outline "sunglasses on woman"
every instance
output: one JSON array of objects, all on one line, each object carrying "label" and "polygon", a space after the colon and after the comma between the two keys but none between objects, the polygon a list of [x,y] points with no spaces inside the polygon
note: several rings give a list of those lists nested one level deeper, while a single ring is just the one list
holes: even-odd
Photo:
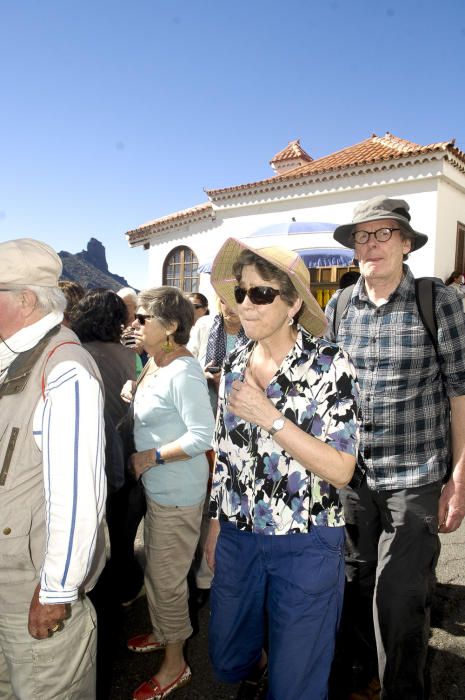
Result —
[{"label": "sunglasses on woman", "polygon": [[143,314],[135,314],[135,317],[141,326],[144,326],[146,321],[146,319],[154,318],[154,316],[153,315]]},{"label": "sunglasses on woman", "polygon": [[273,303],[274,299],[280,294],[281,291],[268,286],[257,286],[251,287],[247,290],[239,286],[235,286],[234,291],[234,296],[237,303],[242,304],[247,296],[252,303],[256,305],[265,305]]}]

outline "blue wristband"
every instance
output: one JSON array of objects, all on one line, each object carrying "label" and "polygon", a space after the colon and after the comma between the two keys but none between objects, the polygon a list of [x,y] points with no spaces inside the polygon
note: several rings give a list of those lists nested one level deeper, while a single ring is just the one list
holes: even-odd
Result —
[{"label": "blue wristband", "polygon": [[155,457],[156,455],[155,463],[158,464],[164,464],[165,462],[165,460],[163,460],[160,453],[160,449],[157,448],[155,451]]}]

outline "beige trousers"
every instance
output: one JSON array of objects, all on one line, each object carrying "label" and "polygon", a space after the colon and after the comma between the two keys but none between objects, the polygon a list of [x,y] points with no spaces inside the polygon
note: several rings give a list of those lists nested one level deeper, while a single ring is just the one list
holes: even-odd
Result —
[{"label": "beige trousers", "polygon": [[147,497],[147,509],[144,534],[146,558],[145,583],[150,616],[155,638],[160,641],[173,643],[186,640],[192,632],[189,616],[187,576],[193,559],[200,534],[203,502],[195,506],[184,507],[159,505]]},{"label": "beige trousers", "polygon": [[73,603],[71,607],[71,617],[64,621],[64,628],[47,639],[39,640],[32,637],[28,631],[28,613],[0,613],[0,700],[96,700],[96,621],[94,608],[88,599],[84,598]]}]

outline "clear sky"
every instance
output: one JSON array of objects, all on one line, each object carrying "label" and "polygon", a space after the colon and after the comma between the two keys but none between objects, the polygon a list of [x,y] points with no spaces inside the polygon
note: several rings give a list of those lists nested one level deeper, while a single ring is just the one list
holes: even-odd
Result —
[{"label": "clear sky", "polygon": [[147,253],[129,249],[123,233],[151,219],[207,201],[203,189],[239,184],[272,175],[268,161],[291,140],[300,137],[302,146],[315,158],[386,131],[421,144],[456,138],[458,147],[465,151],[465,0],[153,0],[0,0],[0,241],[22,236],[42,239],[61,251],[80,252],[92,236],[104,243],[110,268],[138,288],[147,285]]}]

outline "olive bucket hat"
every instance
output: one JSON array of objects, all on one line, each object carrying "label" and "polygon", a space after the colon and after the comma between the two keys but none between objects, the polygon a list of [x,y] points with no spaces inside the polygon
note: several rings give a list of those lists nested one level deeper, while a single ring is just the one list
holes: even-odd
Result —
[{"label": "olive bucket hat", "polygon": [[417,250],[426,244],[428,239],[427,235],[417,232],[411,227],[410,222],[409,205],[405,200],[388,198],[384,196],[378,196],[367,201],[361,203],[355,208],[352,223],[338,226],[335,230],[333,234],[334,239],[346,247],[354,249],[355,243],[353,237],[355,225],[378,220],[389,219],[396,221],[402,224],[402,228],[413,236],[411,243],[411,252]]},{"label": "olive bucket hat", "polygon": [[249,250],[276,267],[288,276],[302,302],[302,311],[299,317],[299,324],[312,334],[319,337],[324,331],[327,324],[325,316],[318,303],[310,291],[310,276],[309,271],[303,260],[296,252],[277,246],[255,248],[234,238],[229,238],[224,243],[217,254],[213,262],[211,274],[211,283],[220,298],[233,310],[237,307],[234,295],[234,288],[237,282],[233,272],[233,265],[238,259],[242,251]]}]

